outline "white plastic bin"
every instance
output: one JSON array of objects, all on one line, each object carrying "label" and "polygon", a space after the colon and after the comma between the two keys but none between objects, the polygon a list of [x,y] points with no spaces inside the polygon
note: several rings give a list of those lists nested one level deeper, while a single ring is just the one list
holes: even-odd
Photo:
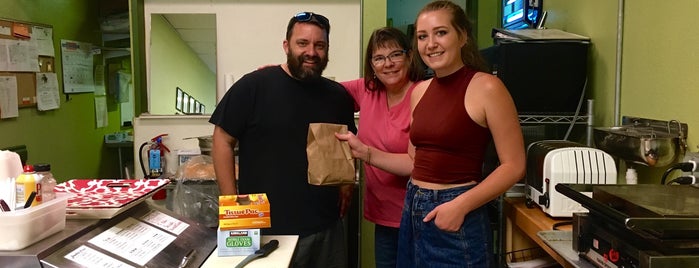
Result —
[{"label": "white plastic bin", "polygon": [[71,194],[63,193],[56,193],[56,198],[41,204],[37,206],[10,212],[0,212],[0,230],[4,230],[0,234],[0,250],[5,251],[9,251],[20,250],[64,229],[66,221],[66,211],[67,201]]}]

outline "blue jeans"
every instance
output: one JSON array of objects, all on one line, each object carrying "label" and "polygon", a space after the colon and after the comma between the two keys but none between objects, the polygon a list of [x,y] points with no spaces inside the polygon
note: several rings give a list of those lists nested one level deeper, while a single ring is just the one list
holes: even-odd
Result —
[{"label": "blue jeans", "polygon": [[409,181],[401,221],[399,234],[397,267],[401,268],[424,267],[438,267],[442,268],[461,267],[490,267],[494,265],[493,258],[492,235],[487,207],[483,206],[467,214],[459,231],[453,232],[448,232],[438,229],[433,220],[429,222],[422,222],[423,218],[438,205],[452,200],[476,185],[471,185],[441,190],[420,189]]},{"label": "blue jeans", "polygon": [[376,223],[374,232],[375,242],[374,248],[375,250],[375,260],[376,268],[396,268],[396,261],[398,246],[398,239],[399,229],[397,228],[380,225]]}]

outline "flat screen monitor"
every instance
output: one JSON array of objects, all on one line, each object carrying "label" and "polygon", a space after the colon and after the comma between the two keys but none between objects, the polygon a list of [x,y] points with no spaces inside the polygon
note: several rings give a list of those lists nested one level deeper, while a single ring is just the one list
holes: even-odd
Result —
[{"label": "flat screen monitor", "polygon": [[515,29],[534,28],[537,24],[542,12],[543,0],[502,0],[502,10],[503,8],[502,24],[503,28],[511,30]]}]

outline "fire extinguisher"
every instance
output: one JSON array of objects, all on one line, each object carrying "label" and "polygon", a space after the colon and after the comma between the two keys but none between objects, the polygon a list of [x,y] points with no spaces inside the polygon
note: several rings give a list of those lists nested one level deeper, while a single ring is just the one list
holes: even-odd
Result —
[{"label": "fire extinguisher", "polygon": [[[162,139],[169,134],[161,134],[143,143],[139,149],[139,159],[143,173],[146,179],[155,179],[160,177],[164,174],[166,166],[165,153],[171,151],[164,145]],[[157,200],[161,200],[166,198],[167,194],[166,189],[162,189],[153,194],[152,199]],[[143,159],[143,149],[148,146],[147,154],[148,158],[148,173],[146,170]]]},{"label": "fire extinguisher", "polygon": [[[165,156],[165,152],[170,152],[169,148],[166,147],[162,141],[163,137],[169,134],[161,134],[148,141],[144,142],[140,147],[139,151],[140,151],[139,158],[142,170],[145,177],[151,179],[158,178],[164,174],[166,165]],[[148,147],[146,154],[148,157],[148,169],[144,166],[143,155],[143,149]]]}]

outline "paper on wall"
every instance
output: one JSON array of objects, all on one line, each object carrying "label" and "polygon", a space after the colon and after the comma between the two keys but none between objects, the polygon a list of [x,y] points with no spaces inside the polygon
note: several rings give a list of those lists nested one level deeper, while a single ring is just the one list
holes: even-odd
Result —
[{"label": "paper on wall", "polygon": [[0,76],[0,119],[18,117],[18,91],[17,80],[15,76]]},{"label": "paper on wall", "polygon": [[38,55],[54,57],[55,55],[55,50],[53,44],[53,32],[52,28],[49,28],[37,26],[32,26],[31,40],[36,43]]},{"label": "paper on wall", "polygon": [[108,124],[108,118],[107,107],[106,96],[96,96],[94,97],[95,103],[95,113],[96,127],[99,128],[106,127]]},{"label": "paper on wall", "polygon": [[57,109],[60,107],[60,100],[57,76],[56,73],[36,73],[36,79],[37,109],[40,111],[44,111],[48,110]]},{"label": "paper on wall", "polygon": [[61,46],[63,70],[64,93],[94,92],[93,61],[92,45],[88,43],[66,40],[61,40]]}]

